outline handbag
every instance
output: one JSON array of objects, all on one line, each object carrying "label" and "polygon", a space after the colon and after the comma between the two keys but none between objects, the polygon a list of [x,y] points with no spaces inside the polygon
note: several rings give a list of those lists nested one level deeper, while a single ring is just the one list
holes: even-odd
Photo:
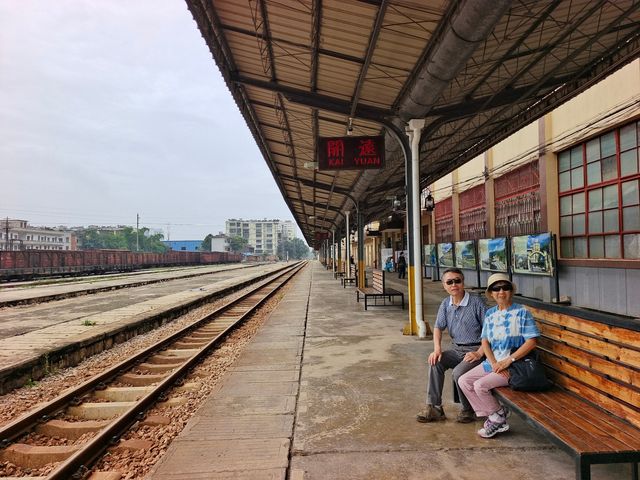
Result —
[{"label": "handbag", "polygon": [[543,391],[551,388],[552,384],[546,376],[544,366],[539,360],[537,351],[533,351],[521,359],[515,361],[508,367],[509,377],[508,383],[513,390],[522,391]]}]

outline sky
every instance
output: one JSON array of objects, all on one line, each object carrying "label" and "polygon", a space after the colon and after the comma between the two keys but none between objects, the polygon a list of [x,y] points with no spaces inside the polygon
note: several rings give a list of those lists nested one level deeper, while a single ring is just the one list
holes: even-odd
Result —
[{"label": "sky", "polygon": [[202,239],[208,234],[223,231],[226,218],[293,219],[184,1],[180,0],[0,0],[0,217],[26,219],[32,226],[135,225],[138,213],[141,227],[160,230],[172,240]]}]

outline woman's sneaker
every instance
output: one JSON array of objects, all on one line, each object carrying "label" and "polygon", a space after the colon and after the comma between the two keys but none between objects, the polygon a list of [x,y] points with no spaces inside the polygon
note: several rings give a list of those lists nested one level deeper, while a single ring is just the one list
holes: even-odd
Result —
[{"label": "woman's sneaker", "polygon": [[483,427],[476,433],[483,438],[490,438],[496,435],[496,434],[505,432],[509,430],[509,426],[505,421],[501,423],[497,423],[492,421],[488,418],[485,422]]}]

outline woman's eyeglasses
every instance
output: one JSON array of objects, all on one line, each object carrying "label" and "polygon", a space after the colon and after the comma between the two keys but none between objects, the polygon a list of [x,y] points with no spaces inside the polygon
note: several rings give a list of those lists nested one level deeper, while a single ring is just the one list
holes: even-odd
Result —
[{"label": "woman's eyeglasses", "polygon": [[462,283],[462,279],[460,278],[453,278],[455,279],[450,279],[445,282],[446,285],[460,284]]},{"label": "woman's eyeglasses", "polygon": [[512,291],[513,289],[512,285],[508,284],[504,285],[498,285],[490,287],[489,290],[493,292],[497,292],[501,290],[504,291]]}]

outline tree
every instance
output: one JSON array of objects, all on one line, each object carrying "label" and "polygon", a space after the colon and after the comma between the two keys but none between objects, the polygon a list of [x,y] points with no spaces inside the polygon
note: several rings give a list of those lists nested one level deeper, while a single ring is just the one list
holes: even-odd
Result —
[{"label": "tree", "polygon": [[160,233],[151,235],[148,228],[141,228],[136,236],[135,228],[129,227],[125,227],[118,231],[111,232],[99,231],[96,229],[87,229],[79,234],[80,241],[84,249],[115,249],[137,251],[137,245],[139,251],[159,253],[165,252],[168,248],[162,243],[163,235]]},{"label": "tree", "polygon": [[301,259],[308,258],[310,253],[309,248],[303,240],[298,238],[295,238],[291,240],[285,240],[278,249],[281,260],[292,259]]},{"label": "tree", "polygon": [[229,237],[229,245],[232,252],[234,252],[239,253],[243,251],[248,244],[248,241],[242,237],[239,236]]},{"label": "tree", "polygon": [[200,251],[205,251],[210,252],[212,249],[212,242],[213,236],[212,234],[208,234],[204,239],[201,244],[200,247]]}]

